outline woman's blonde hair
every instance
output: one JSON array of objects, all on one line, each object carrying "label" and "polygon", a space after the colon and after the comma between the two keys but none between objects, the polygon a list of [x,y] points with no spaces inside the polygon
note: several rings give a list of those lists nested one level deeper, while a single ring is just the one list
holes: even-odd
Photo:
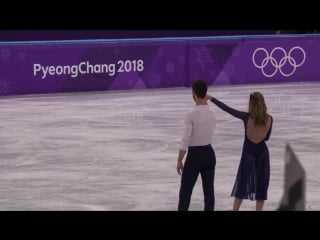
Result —
[{"label": "woman's blonde hair", "polygon": [[267,107],[265,103],[263,95],[259,92],[254,92],[250,94],[249,107],[248,113],[254,120],[256,125],[266,125],[266,123],[268,116],[267,111]]}]

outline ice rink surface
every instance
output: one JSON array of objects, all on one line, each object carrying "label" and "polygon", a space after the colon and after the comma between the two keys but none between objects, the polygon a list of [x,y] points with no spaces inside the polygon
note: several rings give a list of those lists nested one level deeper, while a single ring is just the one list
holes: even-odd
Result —
[{"label": "ice rink surface", "polygon": [[[175,169],[179,145],[182,135],[183,119],[187,111],[194,106],[190,88],[175,88],[126,91],[95,92],[37,95],[9,96],[0,98],[0,210],[68,210],[173,211],[177,209],[180,178]],[[320,210],[320,122],[320,83],[292,83],[288,84],[211,86],[207,92],[235,109],[247,111],[249,94],[254,91],[261,91],[265,97],[269,112],[274,118],[273,130],[268,144],[270,153],[271,172],[268,199],[265,203],[265,210],[275,211],[278,207],[283,193],[284,177],[284,157],[286,143],[290,144],[298,157],[306,172],[306,210]],[[230,195],[238,167],[244,136],[244,130],[242,121],[231,116],[210,103],[215,110],[217,118],[217,126],[213,141],[217,159],[215,182],[216,211],[224,211],[232,209],[233,199]],[[203,210],[203,196],[200,176],[192,194],[190,210],[199,211]],[[255,202],[245,200],[241,210],[255,210]]]}]

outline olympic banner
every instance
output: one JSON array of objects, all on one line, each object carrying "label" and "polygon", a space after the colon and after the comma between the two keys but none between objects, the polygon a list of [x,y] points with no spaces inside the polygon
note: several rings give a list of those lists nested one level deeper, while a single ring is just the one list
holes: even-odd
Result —
[{"label": "olympic banner", "polygon": [[0,44],[0,95],[23,94],[68,92],[85,91],[94,91],[128,89],[137,89],[167,87],[175,87],[184,86],[186,77],[186,67],[185,63],[186,47],[186,43],[178,41],[174,42],[169,41],[165,42],[148,41],[138,42],[131,41],[121,42],[111,41],[104,42],[97,41],[84,43],[82,42],[73,41],[69,42],[50,42],[11,44]]},{"label": "olympic banner", "polygon": [[278,36],[250,37],[213,37],[193,38],[122,40],[55,41],[43,42],[0,42],[0,95],[71,92],[82,91],[94,91],[175,87],[189,87],[194,79],[201,78],[207,81],[211,85],[293,82],[308,81],[320,81],[320,34],[310,36],[298,36],[282,37]]},{"label": "olympic banner", "polygon": [[[212,85],[242,84],[259,83],[299,82],[302,81],[320,81],[320,67],[316,67],[320,64],[320,37],[275,37],[273,38],[254,38],[242,39],[242,41],[232,41],[218,42],[208,41],[200,43],[195,42],[190,44],[189,77],[187,84],[189,86],[194,78],[204,78]],[[199,62],[195,65],[195,59]]]},{"label": "olympic banner", "polygon": [[203,39],[205,40],[190,41],[188,47],[188,69],[187,69],[189,77],[186,82],[186,86],[191,86],[193,79],[205,79],[209,85],[225,85],[235,83],[237,80],[236,68],[239,63],[239,59],[240,51],[239,47],[242,39],[219,39],[215,41],[209,40]]},{"label": "olympic banner", "polygon": [[320,70],[317,66],[320,62],[320,39],[302,38],[303,37],[295,39],[287,38],[281,39],[265,40],[261,39],[257,40],[247,40],[239,45],[240,49],[239,60],[235,70],[237,75],[236,83],[270,83],[289,82],[312,81],[320,81]]}]

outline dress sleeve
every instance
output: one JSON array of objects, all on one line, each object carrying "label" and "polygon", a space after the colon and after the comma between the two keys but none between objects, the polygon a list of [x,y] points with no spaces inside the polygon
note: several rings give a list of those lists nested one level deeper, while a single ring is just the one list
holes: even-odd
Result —
[{"label": "dress sleeve", "polygon": [[271,115],[271,125],[269,130],[265,139],[265,141],[268,141],[270,137],[272,131],[273,119]]},{"label": "dress sleeve", "polygon": [[220,108],[224,111],[230,114],[235,117],[243,120],[244,122],[247,117],[248,117],[248,113],[246,112],[236,110],[228,106],[222,102],[217,99],[213,97],[212,97],[211,101]]}]

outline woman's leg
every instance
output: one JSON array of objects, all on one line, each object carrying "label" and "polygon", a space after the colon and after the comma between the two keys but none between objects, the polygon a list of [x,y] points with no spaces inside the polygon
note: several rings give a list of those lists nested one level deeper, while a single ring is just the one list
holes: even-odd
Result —
[{"label": "woman's leg", "polygon": [[263,209],[264,204],[264,200],[257,200],[256,203],[256,211],[262,211]]},{"label": "woman's leg", "polygon": [[235,197],[234,200],[233,207],[233,211],[239,211],[240,207],[242,203],[243,199],[242,199]]}]

